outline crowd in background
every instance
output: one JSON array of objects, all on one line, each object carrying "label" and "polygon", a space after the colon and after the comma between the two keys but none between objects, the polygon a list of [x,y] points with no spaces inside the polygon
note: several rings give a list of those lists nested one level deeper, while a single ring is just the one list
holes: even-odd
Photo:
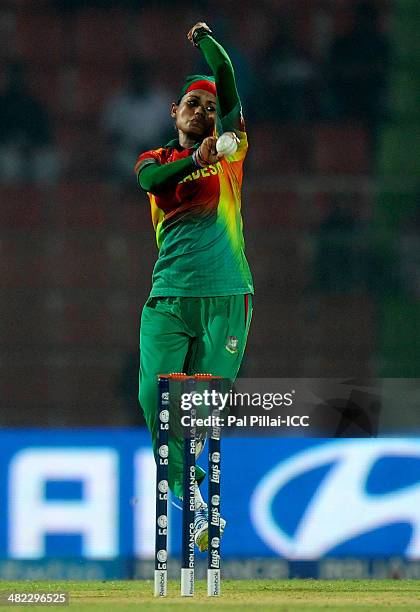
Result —
[{"label": "crowd in background", "polygon": [[[374,146],[376,130],[389,115],[387,92],[389,61],[389,44],[383,3],[366,0],[359,2],[314,2],[309,12],[307,2],[261,2],[257,7],[244,3],[240,11],[230,2],[178,4],[176,10],[170,3],[160,2],[149,8],[138,2],[75,1],[57,0],[39,3],[35,11],[32,3],[27,17],[14,13],[11,5],[0,8],[0,26],[11,39],[19,34],[19,20],[36,22],[37,11],[51,17],[51,28],[60,27],[60,47],[55,66],[51,66],[53,53],[45,54],[45,66],[22,56],[18,46],[4,42],[0,64],[0,181],[55,181],[59,178],[82,173],[87,179],[101,176],[124,182],[132,180],[133,161],[139,152],[164,143],[174,131],[169,118],[170,102],[177,97],[177,86],[188,71],[206,71],[200,55],[189,49],[184,32],[179,32],[181,13],[206,15],[220,40],[225,44],[235,67],[240,94],[251,131],[260,124],[271,124],[275,136],[276,125],[309,125],[325,122],[340,124],[347,122],[362,126],[368,134],[370,145]],[[119,58],[109,41],[109,56],[89,57],[89,47],[95,42],[77,39],[94,35],[86,25],[98,18],[112,20],[116,11],[119,19],[114,28],[122,27],[117,41],[124,47]],[[71,151],[67,140],[60,137],[60,127],[68,124],[71,116],[85,124],[90,139],[96,139],[101,158],[92,160],[76,150]],[[75,117],[78,99],[97,96],[97,106],[80,109],[79,117]],[[98,72],[111,70],[116,84],[106,83],[102,93]],[[172,22],[177,35],[167,36]],[[136,32],[128,32],[130,20],[135,24]],[[43,36],[34,29],[27,36]],[[81,129],[75,120],[74,131]],[[80,75],[87,69],[86,79]]]},{"label": "crowd in background", "polygon": [[[116,424],[141,422],[137,399],[139,305],[146,300],[156,251],[146,198],[137,187],[133,167],[139,152],[167,143],[175,132],[168,113],[186,74],[209,72],[200,55],[186,40],[187,29],[200,18],[207,21],[232,58],[246,118],[250,147],[245,166],[244,197],[245,240],[256,283],[255,311],[242,376],[370,376],[372,366],[375,288],[381,281],[381,271],[372,248],[372,180],[380,126],[392,119],[389,91],[391,45],[388,26],[390,0],[271,0],[232,2],[228,0],[147,3],[137,0],[6,0],[0,6],[0,232],[3,265],[0,269],[1,351],[4,385],[0,387],[9,424]],[[416,244],[416,237],[407,232],[405,246]]]}]

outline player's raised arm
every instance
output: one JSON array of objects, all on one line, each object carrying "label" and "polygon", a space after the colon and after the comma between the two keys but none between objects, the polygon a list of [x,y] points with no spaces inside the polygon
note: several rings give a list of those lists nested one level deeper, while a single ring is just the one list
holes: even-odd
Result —
[{"label": "player's raised arm", "polygon": [[198,47],[203,54],[215,78],[217,97],[218,114],[221,120],[224,131],[232,129],[244,130],[241,104],[236,85],[234,70],[232,63],[225,49],[215,40],[209,27],[205,22],[199,22],[190,29],[187,36],[191,43]]},{"label": "player's raised arm", "polygon": [[[217,150],[215,132],[237,131],[238,138],[234,145],[235,152],[239,144],[238,161],[246,155],[247,142],[242,119],[241,105],[236,86],[233,66],[227,54],[221,45],[215,41],[208,26],[203,22],[198,22],[188,33],[188,39],[203,52],[205,58],[214,76],[190,75],[182,87],[178,101],[172,103],[171,114],[178,132],[178,139],[169,146],[143,153],[138,159],[135,169],[140,187],[149,193],[156,194],[162,193],[176,185],[195,171],[216,163],[225,155],[230,155],[228,147],[221,147]],[[173,153],[174,148],[179,152],[184,151],[181,156]],[[217,127],[217,121],[221,121],[221,129]],[[230,136],[235,140],[235,133]]]}]

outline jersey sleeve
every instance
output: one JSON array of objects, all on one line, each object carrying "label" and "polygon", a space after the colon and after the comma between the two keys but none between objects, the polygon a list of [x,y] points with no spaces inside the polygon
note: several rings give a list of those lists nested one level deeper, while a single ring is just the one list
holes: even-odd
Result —
[{"label": "jersey sleeve", "polygon": [[245,130],[241,103],[237,89],[234,71],[232,63],[225,49],[209,34],[204,33],[201,39],[198,41],[198,45],[215,78],[215,82],[217,91],[217,101],[218,113],[223,131],[227,131],[232,130],[240,132],[244,132]]},{"label": "jersey sleeve", "polygon": [[147,166],[154,163],[162,164],[162,158],[163,148],[147,151],[141,154],[138,158],[135,165],[134,170],[137,175],[143,169]]},{"label": "jersey sleeve", "polygon": [[166,163],[166,148],[159,149],[148,151],[140,155],[137,161],[134,169],[136,173],[139,186],[145,191],[153,194],[157,194],[172,186],[174,186],[182,179],[196,169],[193,159],[191,155],[179,160]]}]

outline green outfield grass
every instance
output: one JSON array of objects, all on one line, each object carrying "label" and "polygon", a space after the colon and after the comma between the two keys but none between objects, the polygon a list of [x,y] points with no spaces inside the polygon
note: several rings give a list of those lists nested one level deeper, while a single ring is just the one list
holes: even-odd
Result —
[{"label": "green outfield grass", "polygon": [[379,606],[388,611],[411,611],[420,610],[420,581],[406,580],[322,581],[310,580],[222,580],[223,595],[219,598],[207,598],[205,581],[197,581],[195,598],[180,598],[179,593],[179,582],[170,580],[167,598],[155,599],[152,594],[152,581],[63,582],[0,582],[0,591],[12,590],[18,592],[68,592],[70,596],[70,606],[22,606],[14,605],[1,608],[5,610],[40,610],[57,609],[76,611],[92,611],[104,606],[111,612],[128,609],[164,611],[187,609],[239,611],[260,609],[286,612],[291,611],[317,611],[322,610],[348,612],[359,612],[378,611]]}]

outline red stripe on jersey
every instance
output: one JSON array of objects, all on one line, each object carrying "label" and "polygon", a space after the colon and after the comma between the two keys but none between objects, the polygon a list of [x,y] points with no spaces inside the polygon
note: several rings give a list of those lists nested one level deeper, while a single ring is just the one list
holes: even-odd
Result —
[{"label": "red stripe on jersey", "polygon": [[247,325],[248,317],[249,299],[249,295],[247,294],[244,295],[245,301],[245,328]]}]

